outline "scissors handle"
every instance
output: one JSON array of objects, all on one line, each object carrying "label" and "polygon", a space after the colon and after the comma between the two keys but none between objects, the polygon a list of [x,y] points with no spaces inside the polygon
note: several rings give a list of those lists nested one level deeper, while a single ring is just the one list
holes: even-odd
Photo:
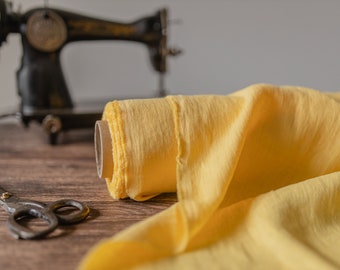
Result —
[{"label": "scissors handle", "polygon": [[[58,219],[56,215],[51,211],[46,211],[46,209],[37,207],[28,206],[23,206],[16,210],[13,214],[8,217],[7,225],[12,233],[14,237],[24,239],[33,239],[40,238],[50,233],[56,229],[58,225]],[[42,230],[34,230],[24,226],[17,221],[25,217],[33,217],[41,219],[47,221],[48,225],[44,226]]]},{"label": "scissors handle", "polygon": [[[67,225],[79,222],[85,219],[90,213],[90,209],[84,204],[74,200],[64,199],[53,202],[45,207],[39,203],[31,202],[16,209],[13,214],[9,217],[7,225],[12,233],[16,238],[27,239],[34,239],[41,238],[45,236],[55,230],[59,224]],[[32,229],[20,224],[18,221],[21,219],[27,217],[31,217],[40,219],[46,221],[48,224],[41,229],[37,230]],[[67,214],[58,213],[57,210],[65,207],[69,207],[72,209],[76,209],[76,211],[71,213]]]},{"label": "scissors handle", "polygon": [[[71,224],[79,222],[83,220],[89,215],[90,211],[89,207],[83,203],[80,202],[72,199],[62,199],[49,204],[49,209],[56,215],[58,219],[60,224],[64,225]],[[67,214],[58,213],[57,210],[65,207],[69,207],[77,210],[77,211]]]}]

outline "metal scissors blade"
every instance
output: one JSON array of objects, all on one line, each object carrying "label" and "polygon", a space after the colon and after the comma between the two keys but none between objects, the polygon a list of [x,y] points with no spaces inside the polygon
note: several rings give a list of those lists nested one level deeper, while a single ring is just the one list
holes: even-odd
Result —
[{"label": "metal scissors blade", "polygon": [[[79,222],[85,219],[90,214],[90,209],[83,203],[74,200],[66,199],[60,200],[47,204],[32,200],[21,199],[8,192],[0,187],[0,206],[6,210],[10,215],[8,219],[7,225],[14,237],[25,239],[34,239],[43,237],[55,230],[60,224],[65,225]],[[42,228],[44,229],[34,230],[19,223],[19,220],[27,217],[31,217],[40,219],[46,221],[47,225]],[[78,211],[67,214],[58,213],[57,210],[65,207],[69,207]]]}]

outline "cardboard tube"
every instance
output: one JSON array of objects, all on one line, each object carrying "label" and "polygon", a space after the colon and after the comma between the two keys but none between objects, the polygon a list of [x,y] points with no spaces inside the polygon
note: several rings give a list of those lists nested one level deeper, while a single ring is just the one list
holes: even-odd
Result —
[{"label": "cardboard tube", "polygon": [[113,173],[113,164],[112,145],[112,141],[109,128],[108,122],[104,120],[96,121],[95,128],[95,151],[97,170],[98,176],[101,178],[111,178]]}]

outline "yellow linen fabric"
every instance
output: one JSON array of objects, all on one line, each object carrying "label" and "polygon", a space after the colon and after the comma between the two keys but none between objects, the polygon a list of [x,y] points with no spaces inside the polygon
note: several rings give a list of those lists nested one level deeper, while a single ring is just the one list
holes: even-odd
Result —
[{"label": "yellow linen fabric", "polygon": [[109,239],[104,240],[91,249],[79,266],[80,269],[325,269],[340,269],[340,258],[338,254],[340,235],[340,132],[340,112],[339,95],[322,93],[315,90],[290,86],[254,85],[226,96],[174,96],[158,99],[117,101],[107,104],[102,118],[109,122],[113,143],[114,172],[112,178],[106,179],[109,191],[114,198],[130,197],[137,200],[145,200],[162,192],[177,191],[178,202],[164,211],[130,227]]}]

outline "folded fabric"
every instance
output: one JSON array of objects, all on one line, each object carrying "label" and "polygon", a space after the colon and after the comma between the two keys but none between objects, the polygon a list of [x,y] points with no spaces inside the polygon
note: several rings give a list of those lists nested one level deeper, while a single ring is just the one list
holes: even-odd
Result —
[{"label": "folded fabric", "polygon": [[255,85],[226,96],[205,95],[199,96],[170,96],[165,98],[155,99],[117,101],[106,104],[102,119],[108,121],[112,142],[113,164],[112,177],[106,179],[109,192],[115,199],[129,197],[136,200],[145,200],[163,192],[177,192],[178,202],[162,212],[132,226],[109,239],[105,239],[92,248],[79,265],[80,269],[250,269],[339,269],[340,259],[337,252],[340,240],[340,110],[339,95],[322,93],[315,90],[290,86]]}]

